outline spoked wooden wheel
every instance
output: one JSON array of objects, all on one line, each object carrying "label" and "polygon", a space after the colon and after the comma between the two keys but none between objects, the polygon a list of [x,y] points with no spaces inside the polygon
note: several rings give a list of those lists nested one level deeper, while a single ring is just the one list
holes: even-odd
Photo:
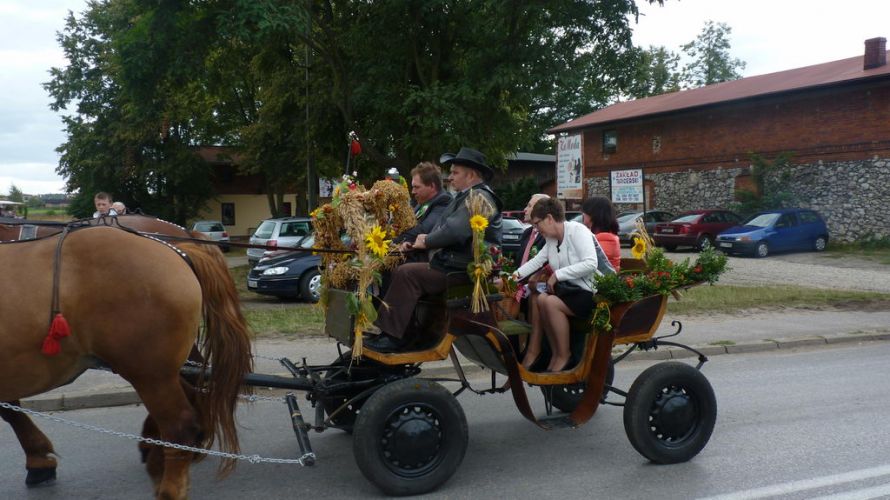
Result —
[{"label": "spoked wooden wheel", "polygon": [[415,495],[435,490],[452,476],[462,461],[468,442],[467,422],[463,410],[450,392],[435,382],[419,379],[404,379],[386,385],[375,392],[363,406],[355,422],[354,435],[354,453],[358,465],[364,476],[388,495]]},{"label": "spoked wooden wheel", "polygon": [[677,362],[663,362],[650,367],[640,374],[629,391],[624,408],[624,423],[626,432],[631,443],[638,452],[655,463],[664,464],[685,462],[697,455],[707,443],[712,433],[716,418],[716,401],[712,387],[702,373],[690,365]]}]

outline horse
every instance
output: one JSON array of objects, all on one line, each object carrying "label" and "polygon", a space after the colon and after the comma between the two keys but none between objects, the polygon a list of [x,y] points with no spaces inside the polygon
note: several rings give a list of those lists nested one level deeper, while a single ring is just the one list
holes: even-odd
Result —
[{"label": "horse", "polygon": [[[208,447],[218,440],[221,449],[235,453],[239,448],[233,416],[244,376],[253,369],[249,333],[238,303],[237,294],[221,253],[207,252],[194,243],[180,243],[177,247],[187,255],[187,259],[166,244],[113,227],[85,227],[71,230],[60,244],[60,236],[0,245],[0,272],[17,301],[0,302],[0,312],[6,320],[0,324],[0,400],[18,405],[18,400],[64,385],[92,366],[106,366],[131,383],[141,398],[162,439],[186,445]],[[51,441],[25,415],[0,408],[0,416],[11,424],[26,455],[27,485],[32,485],[54,479],[57,463]],[[158,462],[148,468],[158,498],[186,498],[188,490],[188,467],[193,453],[165,447]],[[204,326],[202,354],[214,368],[199,384],[203,390],[193,394],[195,405],[190,404],[186,385],[181,382],[179,370],[193,348],[202,322]],[[71,334],[58,340],[59,354],[50,356],[42,352],[54,308],[64,317]],[[222,476],[235,465],[229,460],[219,464]],[[57,299],[54,290],[54,274],[58,274]]]},{"label": "horse", "polygon": [[[36,233],[32,237],[37,239],[58,234],[62,232],[66,225],[73,227],[86,225],[93,226],[116,226],[138,232],[157,236],[161,238],[168,236],[176,238],[190,238],[207,239],[202,233],[192,232],[181,226],[155,217],[139,214],[108,216],[97,218],[76,220],[69,223],[49,221],[23,220],[12,223],[0,223],[0,242],[16,241],[21,239],[23,225],[36,226]],[[172,243],[176,244],[175,238]]]}]

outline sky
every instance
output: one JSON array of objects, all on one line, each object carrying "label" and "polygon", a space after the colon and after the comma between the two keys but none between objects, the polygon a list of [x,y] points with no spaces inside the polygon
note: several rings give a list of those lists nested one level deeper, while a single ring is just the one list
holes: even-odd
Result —
[{"label": "sky", "polygon": [[[853,0],[816,2],[812,0],[666,0],[663,7],[638,1],[642,14],[634,28],[634,44],[641,46],[663,46],[679,54],[681,45],[694,40],[707,20],[726,23],[733,29],[730,38],[732,56],[748,63],[742,76],[752,76],[862,55],[865,38],[890,37],[890,0]],[[0,194],[7,194],[13,184],[27,194],[64,193],[64,179],[57,175],[58,155],[55,150],[65,139],[60,116],[49,109],[50,99],[40,84],[49,80],[49,68],[65,66],[66,62],[56,39],[56,33],[62,29],[68,9],[78,13],[85,8],[86,0],[0,0]]]}]

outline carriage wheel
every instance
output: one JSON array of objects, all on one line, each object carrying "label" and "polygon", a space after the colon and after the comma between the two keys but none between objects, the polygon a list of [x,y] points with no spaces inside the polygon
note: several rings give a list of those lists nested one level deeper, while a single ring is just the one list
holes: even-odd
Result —
[{"label": "carriage wheel", "polygon": [[702,450],[710,438],[716,419],[716,401],[712,387],[704,376],[692,366],[677,362],[663,362],[647,368],[634,382],[627,396],[624,411],[624,426],[629,439],[634,448],[647,459],[659,464],[687,462]]},{"label": "carriage wheel", "polygon": [[409,378],[390,383],[377,390],[366,402],[356,420],[354,431],[354,453],[358,466],[366,478],[388,495],[415,495],[435,490],[452,476],[462,461],[467,447],[468,433],[466,417],[459,403],[447,389],[432,381]]},{"label": "carriage wheel", "polygon": [[[547,386],[541,386],[541,390],[545,400],[549,398],[551,405],[561,411],[567,413],[571,413],[582,400],[587,386],[586,381],[574,384]],[[605,385],[611,385],[614,379],[614,365],[610,360],[608,370],[605,381]],[[606,397],[608,393],[608,389],[603,387],[602,398]]]}]

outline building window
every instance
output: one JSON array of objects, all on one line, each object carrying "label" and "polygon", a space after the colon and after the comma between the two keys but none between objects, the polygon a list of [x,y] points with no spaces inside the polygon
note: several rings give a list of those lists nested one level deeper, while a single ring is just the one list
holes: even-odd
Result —
[{"label": "building window", "polygon": [[603,154],[614,154],[617,150],[617,130],[607,130],[603,132]]},{"label": "building window", "polygon": [[223,224],[228,226],[235,225],[235,204],[230,202],[225,203],[221,203],[221,221]]},{"label": "building window", "polygon": [[661,142],[661,136],[653,136],[652,141],[652,150],[653,154],[657,154],[660,152],[662,143]]}]

